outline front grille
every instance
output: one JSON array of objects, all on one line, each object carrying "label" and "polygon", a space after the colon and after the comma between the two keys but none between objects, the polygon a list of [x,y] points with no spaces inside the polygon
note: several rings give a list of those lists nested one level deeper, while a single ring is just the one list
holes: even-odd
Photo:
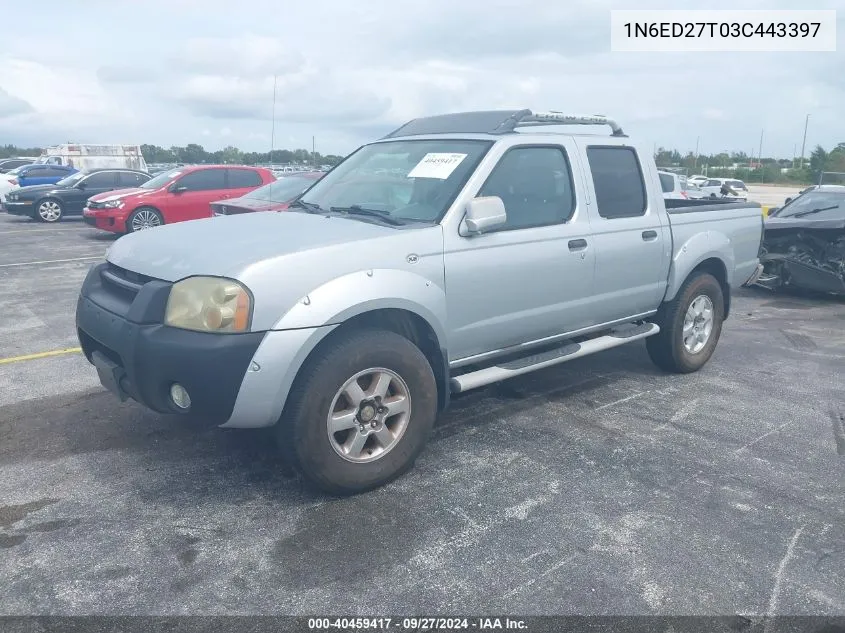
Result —
[{"label": "front grille", "polygon": [[110,263],[104,268],[100,273],[104,288],[115,294],[131,302],[144,285],[155,278],[136,273]]}]

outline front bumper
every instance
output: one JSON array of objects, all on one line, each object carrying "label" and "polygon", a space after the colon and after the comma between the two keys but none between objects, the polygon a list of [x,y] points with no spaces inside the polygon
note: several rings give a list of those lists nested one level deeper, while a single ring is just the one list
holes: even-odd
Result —
[{"label": "front bumper", "polygon": [[4,204],[4,206],[7,212],[12,215],[33,217],[35,213],[34,202],[32,201],[11,201],[7,198]]},{"label": "front bumper", "polygon": [[162,413],[186,413],[174,404],[170,396],[170,387],[176,382],[186,389],[191,399],[190,413],[201,417],[210,424],[222,424],[230,418],[246,371],[265,334],[261,332],[241,334],[220,334],[189,331],[162,325],[164,311],[171,284],[160,280],[144,280],[134,297],[127,288],[133,284],[130,280],[123,288],[113,283],[114,275],[104,277],[102,272],[121,271],[105,263],[93,267],[87,276],[77,303],[76,324],[80,345],[87,359],[97,368],[102,384],[121,399],[131,398],[153,410]]},{"label": "front bumper", "polygon": [[126,218],[128,214],[124,211],[119,209],[91,209],[87,207],[83,211],[83,221],[87,224],[102,230],[121,234],[126,232]]}]

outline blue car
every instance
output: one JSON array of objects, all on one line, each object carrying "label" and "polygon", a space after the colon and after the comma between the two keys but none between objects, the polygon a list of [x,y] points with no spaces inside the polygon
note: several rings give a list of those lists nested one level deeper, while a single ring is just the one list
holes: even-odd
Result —
[{"label": "blue car", "polygon": [[34,164],[29,166],[21,168],[16,177],[19,187],[25,187],[35,185],[41,185],[54,184],[72,174],[77,172],[78,170],[72,167],[56,165],[38,164]]}]

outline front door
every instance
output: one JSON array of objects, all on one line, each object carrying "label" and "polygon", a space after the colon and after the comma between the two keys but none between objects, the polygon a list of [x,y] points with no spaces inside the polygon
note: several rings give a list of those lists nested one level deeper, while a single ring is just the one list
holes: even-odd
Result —
[{"label": "front door", "polygon": [[189,172],[174,182],[172,186],[187,187],[184,191],[167,193],[167,199],[163,211],[165,215],[165,222],[170,223],[212,217],[210,203],[227,196],[231,193],[226,188],[224,168],[206,168]]},{"label": "front door", "polygon": [[87,202],[88,198],[103,193],[114,190],[118,187],[117,176],[116,172],[112,171],[104,171],[102,172],[96,172],[84,178],[77,182],[73,189],[64,195],[64,199],[66,203],[66,211],[70,214],[81,214]]},{"label": "front door", "polygon": [[503,200],[508,218],[505,225],[479,235],[464,236],[444,225],[445,275],[449,329],[448,349],[451,363],[581,328],[589,313],[588,302],[592,286],[595,256],[581,183],[573,179],[570,160],[575,148],[567,138],[558,144],[542,145],[514,145],[504,151],[489,177],[477,192],[476,196],[498,196]]}]

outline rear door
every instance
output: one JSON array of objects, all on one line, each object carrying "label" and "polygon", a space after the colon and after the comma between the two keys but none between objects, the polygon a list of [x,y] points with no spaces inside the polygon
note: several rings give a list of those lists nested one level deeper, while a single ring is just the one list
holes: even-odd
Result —
[{"label": "rear door", "polygon": [[594,310],[596,323],[604,323],[629,318],[654,310],[659,304],[665,289],[668,273],[671,238],[662,210],[662,201],[649,200],[646,172],[640,162],[636,149],[632,146],[595,144],[584,146],[583,153],[590,170],[587,186],[592,191],[590,219],[596,254]]},{"label": "rear door", "polygon": [[[239,168],[229,168],[225,170],[226,172],[226,185],[227,191],[223,194],[222,199],[233,198],[238,198],[263,185],[260,173],[254,170]],[[213,203],[213,200],[208,201]]]},{"label": "rear door", "polygon": [[148,181],[151,177],[149,175],[136,172],[122,171],[118,173],[118,188],[122,189],[127,188],[136,188]]},{"label": "rear door", "polygon": [[174,182],[172,186],[186,187],[186,191],[178,192],[167,192],[162,211],[165,216],[165,223],[178,222],[212,217],[210,206],[211,202],[230,195],[226,187],[225,168],[205,168],[188,172]]}]

